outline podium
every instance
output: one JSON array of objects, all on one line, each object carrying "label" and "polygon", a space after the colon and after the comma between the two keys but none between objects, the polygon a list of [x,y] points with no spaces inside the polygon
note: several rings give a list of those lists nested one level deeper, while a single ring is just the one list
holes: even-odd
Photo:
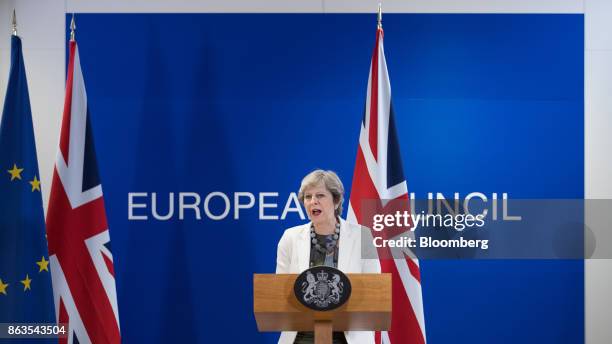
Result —
[{"label": "podium", "polygon": [[339,308],[328,311],[317,311],[307,308],[298,301],[294,293],[294,284],[298,274],[254,274],[254,312],[258,330],[262,332],[293,331],[315,331],[315,344],[323,344],[332,343],[332,331],[363,331],[386,330],[390,329],[392,303],[391,274],[347,274],[352,287],[352,293],[347,302]]}]

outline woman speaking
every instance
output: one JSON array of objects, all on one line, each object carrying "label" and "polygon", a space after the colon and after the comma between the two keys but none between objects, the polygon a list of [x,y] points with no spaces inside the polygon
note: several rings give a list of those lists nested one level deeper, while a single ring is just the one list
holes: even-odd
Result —
[{"label": "woman speaking", "polygon": [[[299,191],[298,198],[305,208],[310,222],[305,224],[286,229],[278,244],[276,273],[293,273],[298,274],[311,267],[323,265],[337,268],[345,273],[380,273],[380,265],[378,259],[362,259],[361,249],[362,231],[369,235],[369,231],[360,225],[349,223],[340,217],[343,208],[344,194],[344,187],[338,176],[332,171],[316,170],[303,177]],[[370,331],[333,332],[333,343],[364,344],[374,343],[374,333]],[[314,332],[286,332],[280,333],[279,344],[298,344],[314,342]]]}]

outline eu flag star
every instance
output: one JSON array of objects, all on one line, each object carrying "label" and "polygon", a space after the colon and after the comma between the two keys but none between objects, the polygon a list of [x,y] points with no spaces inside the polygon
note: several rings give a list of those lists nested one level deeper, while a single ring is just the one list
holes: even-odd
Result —
[{"label": "eu flag star", "polygon": [[27,273],[25,279],[20,281],[24,286],[24,291],[29,290],[31,290],[30,283],[31,285],[31,280],[28,275]]},{"label": "eu flag star", "polygon": [[49,271],[48,268],[49,261],[45,260],[45,257],[43,256],[40,261],[36,262],[36,263],[39,267],[39,272],[46,271],[48,272]]},{"label": "eu flag star", "polygon": [[34,192],[36,190],[40,191],[40,182],[35,175],[33,180],[29,182],[31,184],[32,188],[32,190],[30,191]]},{"label": "eu flag star", "polygon": [[7,291],[6,290],[9,285],[8,283],[3,283],[2,279],[0,279],[0,293],[6,295],[7,295]]},{"label": "eu flag star", "polygon": [[15,163],[13,167],[11,170],[7,170],[8,174],[9,172],[11,176],[11,181],[13,181],[15,179],[17,179],[21,180],[21,173],[23,170],[23,168],[18,168]]}]

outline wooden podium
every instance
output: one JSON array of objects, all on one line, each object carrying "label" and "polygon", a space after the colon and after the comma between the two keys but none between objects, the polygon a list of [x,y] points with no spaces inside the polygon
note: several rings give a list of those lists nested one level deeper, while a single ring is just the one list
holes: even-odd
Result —
[{"label": "wooden podium", "polygon": [[297,274],[254,274],[254,312],[257,324],[258,330],[262,332],[291,331],[315,331],[315,344],[323,344],[332,343],[332,332],[352,330],[361,331],[386,330],[390,328],[391,320],[391,274],[347,274],[352,286],[352,292],[348,301],[338,309],[327,311],[315,311],[304,306],[297,300],[293,289]]}]

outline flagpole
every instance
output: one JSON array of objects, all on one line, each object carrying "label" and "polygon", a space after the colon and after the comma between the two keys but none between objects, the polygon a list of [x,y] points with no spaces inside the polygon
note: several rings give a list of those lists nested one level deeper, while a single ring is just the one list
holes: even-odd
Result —
[{"label": "flagpole", "polygon": [[377,27],[379,30],[382,29],[382,4],[380,1],[378,4]]},{"label": "flagpole", "polygon": [[12,16],[12,26],[13,30],[12,34],[13,36],[17,36],[17,29],[16,12],[14,8]]},{"label": "flagpole", "polygon": [[75,31],[76,27],[75,20],[75,16],[73,12],[70,27],[71,31],[70,36],[70,41],[75,41]]}]

